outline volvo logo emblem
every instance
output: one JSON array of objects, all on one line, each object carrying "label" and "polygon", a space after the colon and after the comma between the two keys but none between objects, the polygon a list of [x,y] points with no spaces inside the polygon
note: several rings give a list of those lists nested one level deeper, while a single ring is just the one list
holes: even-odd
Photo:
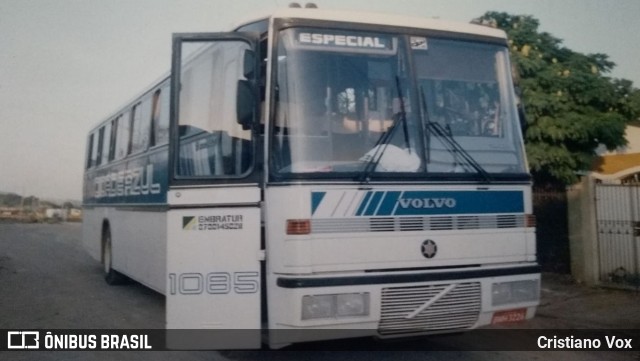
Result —
[{"label": "volvo logo emblem", "polygon": [[426,240],[422,243],[421,247],[421,251],[424,257],[428,258],[429,259],[433,258],[437,253],[437,245],[434,241],[430,240]]},{"label": "volvo logo emblem", "polygon": [[399,205],[404,209],[410,208],[417,209],[431,209],[438,208],[436,209],[449,208],[455,208],[457,204],[456,199],[452,198],[402,198],[398,200]]}]

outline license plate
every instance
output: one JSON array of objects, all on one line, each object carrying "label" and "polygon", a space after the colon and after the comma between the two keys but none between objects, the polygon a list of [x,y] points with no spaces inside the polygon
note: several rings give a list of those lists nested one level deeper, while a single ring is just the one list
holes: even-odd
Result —
[{"label": "license plate", "polygon": [[527,308],[523,308],[519,309],[503,311],[495,312],[492,319],[492,324],[507,323],[511,323],[524,321],[526,318],[526,314]]}]

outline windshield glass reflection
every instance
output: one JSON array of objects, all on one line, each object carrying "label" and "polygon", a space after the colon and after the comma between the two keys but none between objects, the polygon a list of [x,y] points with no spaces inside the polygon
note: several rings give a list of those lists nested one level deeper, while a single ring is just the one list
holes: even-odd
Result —
[{"label": "windshield glass reflection", "polygon": [[[348,177],[402,174],[471,173],[512,173],[526,173],[522,145],[515,108],[506,49],[495,45],[398,35],[352,32],[340,32],[298,28],[284,30],[280,35],[277,60],[276,106],[271,135],[271,162],[277,174],[303,174],[338,173]],[[442,134],[433,134],[436,124]]]}]

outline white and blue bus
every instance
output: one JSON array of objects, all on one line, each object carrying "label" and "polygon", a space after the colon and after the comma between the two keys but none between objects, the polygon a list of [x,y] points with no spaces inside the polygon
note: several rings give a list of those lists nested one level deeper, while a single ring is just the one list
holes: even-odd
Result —
[{"label": "white and blue bus", "polygon": [[[107,283],[117,283],[127,276],[167,296],[166,323],[167,329],[212,330],[262,330],[272,348],[298,342],[354,336],[399,337],[454,332],[502,322],[521,321],[533,317],[539,302],[540,270],[536,260],[535,220],[532,214],[531,179],[526,161],[505,33],[495,28],[412,17],[286,8],[225,33],[174,34],[172,72],[99,124],[89,133],[85,168],[83,240],[91,254],[103,264]],[[230,343],[210,344],[211,348],[260,348],[262,332],[252,332]]]}]

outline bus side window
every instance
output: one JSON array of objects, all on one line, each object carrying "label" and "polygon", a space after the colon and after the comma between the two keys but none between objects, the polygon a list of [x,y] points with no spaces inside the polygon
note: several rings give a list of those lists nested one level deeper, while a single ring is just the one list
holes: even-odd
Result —
[{"label": "bus side window", "polygon": [[132,110],[131,117],[131,131],[129,149],[129,154],[136,153],[146,150],[149,144],[150,132],[150,99],[147,99],[142,102],[135,105]]},{"label": "bus side window", "polygon": [[98,166],[102,164],[102,163],[104,144],[105,126],[103,126],[99,129],[98,136],[97,147],[97,151],[95,157],[96,160],[95,165]]},{"label": "bus side window", "polygon": [[87,161],[86,168],[88,169],[92,167],[93,163],[94,153],[95,153],[94,148],[94,134],[92,133],[89,138],[88,147]]},{"label": "bus side window", "polygon": [[101,154],[99,160],[100,164],[107,164],[109,161],[110,143],[111,133],[111,129],[112,125],[109,121],[102,129],[104,130],[101,135],[102,140],[101,143],[102,144],[101,149]]},{"label": "bus side window", "polygon": [[117,125],[117,132],[118,130],[116,141],[116,160],[123,159],[127,155],[129,140],[129,128],[130,126],[128,113],[118,116]]},{"label": "bus side window", "polygon": [[152,147],[158,145],[162,145],[167,143],[169,138],[169,91],[167,87],[164,87],[155,91],[153,95],[151,113],[151,130],[150,134],[151,136],[149,144]]},{"label": "bus side window", "polygon": [[116,143],[118,127],[118,123],[119,117],[112,120],[111,121],[111,126],[110,137],[109,146],[108,157],[108,161],[112,161],[115,159],[116,151]]}]

